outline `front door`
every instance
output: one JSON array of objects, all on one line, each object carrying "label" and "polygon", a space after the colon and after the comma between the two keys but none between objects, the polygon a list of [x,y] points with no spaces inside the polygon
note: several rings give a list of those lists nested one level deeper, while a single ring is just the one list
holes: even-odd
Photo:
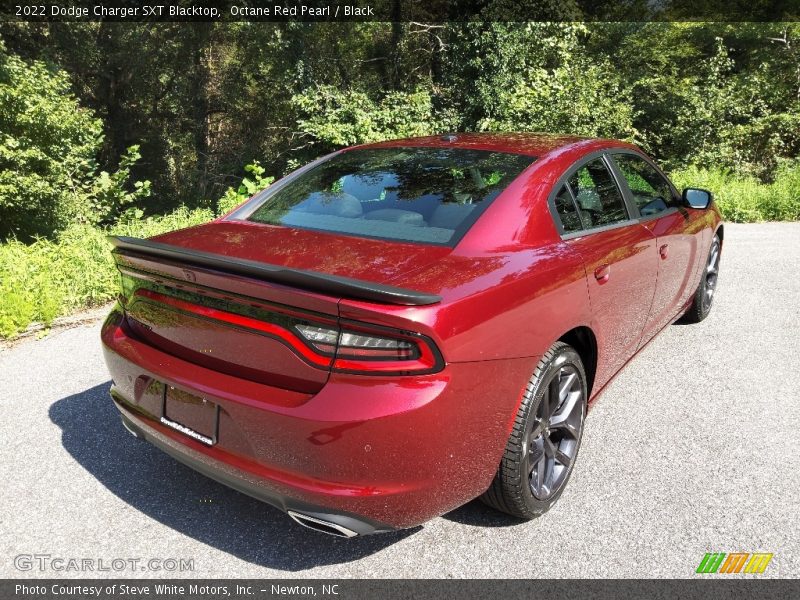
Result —
[{"label": "front door", "polygon": [[658,251],[658,277],[650,317],[644,331],[642,343],[647,341],[676,317],[677,313],[693,293],[694,267],[696,263],[697,241],[687,210],[682,207],[679,197],[666,178],[652,165],[640,156],[630,153],[613,154],[614,163],[628,187],[629,193],[640,214],[640,223],[649,230],[656,239]]}]

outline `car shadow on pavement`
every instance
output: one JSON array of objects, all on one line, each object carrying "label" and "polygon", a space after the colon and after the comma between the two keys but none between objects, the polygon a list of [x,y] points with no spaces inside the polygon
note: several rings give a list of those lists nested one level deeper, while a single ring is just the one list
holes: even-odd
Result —
[{"label": "car shadow on pavement", "polygon": [[[130,435],[122,426],[119,414],[108,395],[110,381],[54,402],[49,411],[50,420],[62,429],[62,445],[77,462],[114,494],[144,515],[199,541],[251,563],[278,570],[297,571],[323,565],[349,562],[371,555],[415,533],[419,528],[351,539],[342,539],[308,530],[296,524],[280,510],[226,487],[186,467],[149,444]],[[99,524],[98,536],[107,536],[118,524]],[[134,531],[130,535],[138,536],[142,532]]]},{"label": "car shadow on pavement", "polygon": [[529,521],[511,516],[500,512],[484,504],[480,500],[476,499],[443,515],[442,518],[465,525],[480,527],[510,527],[529,524]]}]

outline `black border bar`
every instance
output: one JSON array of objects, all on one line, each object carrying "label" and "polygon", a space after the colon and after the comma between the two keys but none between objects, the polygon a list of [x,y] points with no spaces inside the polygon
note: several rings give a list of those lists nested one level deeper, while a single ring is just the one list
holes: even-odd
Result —
[{"label": "black border bar", "polygon": [[[22,599],[82,600],[86,598],[123,598],[127,600],[198,599],[226,598],[232,600],[262,600],[270,598],[327,598],[333,600],[369,599],[396,600],[415,598],[433,600],[454,598],[460,600],[499,598],[554,600],[590,599],[595,600],[637,599],[658,600],[727,600],[739,598],[766,600],[781,600],[800,597],[800,580],[750,579],[729,579],[716,576],[696,576],[690,579],[640,580],[631,579],[619,580],[399,580],[384,579],[364,580],[323,579],[105,579],[52,579],[0,580],[0,597],[7,600]],[[124,593],[125,586],[147,587],[150,593]],[[36,587],[45,593],[19,593],[17,586]],[[86,593],[65,593],[69,588],[78,590],[84,586],[91,590]],[[157,593],[156,585],[168,587],[172,593]]]},{"label": "black border bar", "polygon": [[237,259],[217,254],[142,239],[123,236],[108,236],[115,248],[112,253],[133,258],[137,256],[158,258],[175,261],[182,264],[198,266],[304,289],[320,292],[324,294],[387,304],[417,306],[435,304],[442,300],[441,296],[351,278],[266,264],[246,259]]},{"label": "black border bar", "polygon": [[0,18],[5,21],[58,22],[114,21],[119,22],[215,22],[219,21],[282,22],[412,22],[423,23],[462,22],[514,22],[537,21],[564,22],[593,22],[702,21],[735,22],[800,21],[800,0],[454,0],[105,0],[101,2],[90,0],[0,0]]}]

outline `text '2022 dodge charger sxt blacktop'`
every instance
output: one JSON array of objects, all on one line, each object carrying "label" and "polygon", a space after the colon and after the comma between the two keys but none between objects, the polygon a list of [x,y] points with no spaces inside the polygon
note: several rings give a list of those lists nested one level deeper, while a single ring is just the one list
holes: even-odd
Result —
[{"label": "text '2022 dodge charger sxt blacktop'", "polygon": [[200,472],[284,510],[304,526],[346,537],[415,526],[480,496],[488,505],[521,518],[533,518],[549,509],[563,492],[578,454],[587,408],[625,363],[664,327],[677,319],[701,321],[712,307],[723,238],[721,219],[708,191],[687,188],[681,195],[639,148],[622,142],[536,134],[460,134],[383,142],[340,150],[299,169],[216,221],[148,239],[114,238],[114,256],[121,275],[121,294],[102,330],[105,357],[113,379],[112,396],[127,428]]}]

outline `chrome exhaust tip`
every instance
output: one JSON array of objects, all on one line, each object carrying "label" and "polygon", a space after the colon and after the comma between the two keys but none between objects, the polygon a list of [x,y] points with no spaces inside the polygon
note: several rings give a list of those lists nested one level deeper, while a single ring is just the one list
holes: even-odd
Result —
[{"label": "chrome exhaust tip", "polygon": [[126,418],[123,417],[121,420],[124,427],[132,436],[139,439],[143,439],[143,435],[132,426]]},{"label": "chrome exhaust tip", "polygon": [[314,517],[291,510],[286,512],[295,522],[307,528],[323,533],[339,537],[350,538],[358,536],[358,533],[341,525],[315,517]]}]

